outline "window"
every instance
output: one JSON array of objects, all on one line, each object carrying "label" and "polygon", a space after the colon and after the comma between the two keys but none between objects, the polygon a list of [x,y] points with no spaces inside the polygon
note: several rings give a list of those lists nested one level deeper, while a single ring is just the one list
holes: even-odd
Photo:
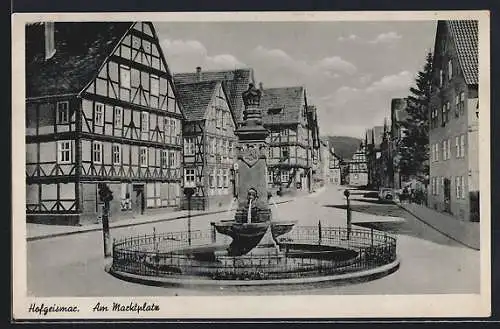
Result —
[{"label": "window", "polygon": [[281,147],[281,157],[284,159],[288,159],[289,157],[289,150],[288,146],[283,146],[285,147]]},{"label": "window", "polygon": [[170,121],[168,117],[165,117],[164,120],[164,126],[165,136],[170,136]]},{"label": "window", "polygon": [[175,167],[175,153],[174,151],[170,151],[169,154],[168,159],[169,163],[169,167],[171,168]]},{"label": "window", "polygon": [[103,163],[102,162],[102,151],[103,147],[101,142],[94,142],[93,145],[92,159],[94,163],[99,164]]},{"label": "window", "polygon": [[443,70],[440,70],[439,73],[439,86],[442,87],[443,85]]},{"label": "window", "polygon": [[65,102],[57,102],[57,124],[65,124],[69,123],[69,102],[67,101],[63,101]]},{"label": "window", "polygon": [[121,145],[117,144],[116,144],[112,146],[112,160],[114,165],[120,165],[121,163]]},{"label": "window", "polygon": [[274,172],[270,171],[268,173],[268,183],[273,183],[274,179],[273,181],[273,173]]},{"label": "window", "polygon": [[435,153],[436,155],[436,159],[434,160],[439,161],[439,143],[436,143],[435,146],[436,153]]},{"label": "window", "polygon": [[461,135],[460,138],[460,157],[464,157],[465,155],[465,135]]},{"label": "window", "polygon": [[233,141],[229,141],[229,157],[232,158],[233,156]]},{"label": "window", "polygon": [[130,68],[124,65],[120,65],[120,86],[124,88],[130,89]]},{"label": "window", "polygon": [[281,172],[281,182],[285,183],[289,181],[289,172],[288,170],[284,170],[282,171]]},{"label": "window", "polygon": [[442,143],[442,144],[443,160],[447,160],[447,142],[445,139]]},{"label": "window", "polygon": [[157,76],[151,75],[151,86],[150,91],[151,95],[155,96],[159,96],[159,79]]},{"label": "window", "polygon": [[455,144],[456,154],[456,158],[459,158],[460,156],[461,151],[460,146],[459,136],[456,136],[455,139]]},{"label": "window", "polygon": [[460,106],[459,95],[456,95],[455,98],[455,117],[457,117],[458,118],[460,114]]},{"label": "window", "polygon": [[215,186],[215,169],[211,171],[209,177],[209,184],[210,188],[214,188]]},{"label": "window", "polygon": [[188,187],[194,187],[195,185],[195,169],[185,169],[185,186]]},{"label": "window", "polygon": [[184,141],[184,149],[185,155],[194,155],[194,138],[190,137],[191,138],[185,138]]},{"label": "window", "polygon": [[211,152],[212,154],[216,154],[217,152],[217,148],[216,144],[217,142],[216,138],[212,137],[211,140],[211,148],[212,148]]},{"label": "window", "polygon": [[146,132],[150,131],[149,130],[149,113],[147,112],[141,112],[141,131]]},{"label": "window", "polygon": [[455,178],[456,192],[456,198],[459,199],[463,199],[464,197],[464,189],[463,182],[464,184],[463,177],[464,176],[458,176]]},{"label": "window", "polygon": [[460,114],[462,115],[464,114],[465,106],[465,96],[464,92],[460,92],[460,104],[459,102],[460,106],[459,105],[460,109]]},{"label": "window", "polygon": [[[175,119],[171,119],[170,122],[170,134],[172,137],[176,136],[176,121]],[[176,143],[176,142],[175,138],[172,138],[171,141],[171,143]]]},{"label": "window", "polygon": [[161,150],[160,159],[161,167],[163,168],[167,168],[168,166],[168,151],[166,150]]},{"label": "window", "polygon": [[71,141],[59,141],[57,142],[58,154],[58,163],[62,164],[67,163],[71,163],[71,159],[72,159],[71,155],[72,149]]},{"label": "window", "polygon": [[217,186],[218,188],[222,188],[222,169],[220,169],[218,170],[217,179]]},{"label": "window", "polygon": [[96,102],[95,107],[94,120],[94,124],[97,126],[103,126],[104,124],[104,105]]},{"label": "window", "polygon": [[447,159],[450,159],[451,157],[451,140],[448,139],[447,142]]},{"label": "window", "polygon": [[121,129],[123,124],[122,110],[123,109],[119,107],[115,107],[114,110],[114,127],[117,128]]},{"label": "window", "polygon": [[437,194],[439,194],[439,190],[443,191],[444,194],[444,187],[445,177],[441,177],[440,186],[440,187],[437,192]]},{"label": "window", "polygon": [[216,109],[216,128],[220,128],[221,127],[222,115],[222,111],[220,109]]},{"label": "window", "polygon": [[453,75],[453,69],[452,60],[450,60],[452,59],[448,60],[448,80],[451,80]]},{"label": "window", "polygon": [[148,157],[148,152],[147,147],[142,147],[140,148],[139,161],[139,165],[142,167],[147,167]]}]

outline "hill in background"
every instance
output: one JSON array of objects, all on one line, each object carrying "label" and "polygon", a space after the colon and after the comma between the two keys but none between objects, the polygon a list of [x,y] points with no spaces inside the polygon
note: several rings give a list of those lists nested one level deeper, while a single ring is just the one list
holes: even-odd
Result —
[{"label": "hill in background", "polygon": [[328,136],[329,143],[330,147],[334,147],[335,153],[345,160],[350,160],[355,152],[357,151],[362,141],[361,139],[352,137],[344,136]]}]

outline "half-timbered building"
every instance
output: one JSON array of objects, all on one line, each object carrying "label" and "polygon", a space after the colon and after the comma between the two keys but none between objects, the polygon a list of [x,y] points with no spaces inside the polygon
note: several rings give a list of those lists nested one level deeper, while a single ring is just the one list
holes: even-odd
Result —
[{"label": "half-timbered building", "polygon": [[130,212],[142,213],[152,208],[177,207],[180,202],[182,127],[183,116],[174,85],[153,24],[149,22],[111,23],[84,22],[78,23],[49,22],[27,25],[26,30],[26,178],[27,182],[26,207],[28,220],[47,223],[77,224],[88,219],[95,220],[99,210],[97,182],[106,182],[115,196],[111,204],[111,219],[130,216]]},{"label": "half-timbered building", "polygon": [[[201,210],[218,208],[228,203],[233,196],[233,165],[236,159],[234,150],[236,143],[235,129],[236,125],[226,84],[222,81],[206,81],[187,84],[176,84],[183,107],[186,119],[183,126],[184,146],[184,186],[196,188],[195,193],[191,198],[191,208]],[[183,198],[182,207],[187,210],[187,200]]]},{"label": "half-timbered building", "polygon": [[361,144],[358,150],[354,154],[348,164],[348,184],[352,186],[368,186],[368,172],[366,152],[366,148],[364,144]]},{"label": "half-timbered building", "polygon": [[297,87],[261,88],[262,92],[261,107],[263,111],[263,124],[270,132],[268,139],[269,146],[267,159],[268,163],[268,182],[270,188],[281,187],[307,190],[311,190],[313,179],[312,173],[313,163],[313,155],[319,156],[319,136],[317,136],[317,123],[314,108],[308,105],[305,87],[297,86]]},{"label": "half-timbered building", "polygon": [[335,152],[335,150],[332,146],[329,151],[328,166],[328,170],[327,174],[328,182],[331,184],[337,185],[341,185],[342,184],[341,177],[341,169],[342,159]]}]

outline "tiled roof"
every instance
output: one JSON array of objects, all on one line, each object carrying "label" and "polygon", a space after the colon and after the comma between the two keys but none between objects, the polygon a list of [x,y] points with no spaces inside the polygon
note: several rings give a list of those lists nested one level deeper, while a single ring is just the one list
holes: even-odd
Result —
[{"label": "tiled roof", "polygon": [[[238,122],[242,122],[242,114],[244,109],[244,105],[242,97],[243,92],[248,89],[249,83],[254,82],[253,73],[253,69],[249,68],[245,69],[240,69],[221,71],[200,71],[200,81],[224,81],[227,89],[235,118]],[[194,72],[187,73],[174,73],[174,82],[181,84],[198,82],[198,73]]]},{"label": "tiled roof", "polygon": [[44,34],[43,24],[34,24],[26,26],[26,97],[67,94],[80,92],[90,80],[96,76],[101,65],[128,29],[134,23],[130,22],[56,22],[54,26],[55,36],[55,55],[49,59],[45,61]]},{"label": "tiled roof", "polygon": [[263,92],[260,105],[262,109],[263,119],[263,124],[273,124],[277,123],[284,124],[295,124],[300,122],[304,104],[304,95],[305,89],[301,86],[294,87],[272,88],[264,89]]},{"label": "tiled roof", "polygon": [[204,81],[206,82],[201,82],[186,84],[175,84],[181,103],[183,106],[183,112],[187,121],[192,121],[203,120],[206,112],[217,86],[220,83],[217,81]]},{"label": "tiled roof", "polygon": [[450,21],[446,21],[451,36],[454,41],[461,68],[467,84],[478,84],[478,21],[474,20],[452,20]]}]

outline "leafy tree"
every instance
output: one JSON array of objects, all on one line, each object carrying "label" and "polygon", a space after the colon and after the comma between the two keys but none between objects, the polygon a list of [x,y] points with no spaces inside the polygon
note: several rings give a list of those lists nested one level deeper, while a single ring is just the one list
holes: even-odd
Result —
[{"label": "leafy tree", "polygon": [[400,148],[401,159],[399,164],[402,175],[415,177],[422,181],[428,176],[429,170],[429,166],[428,162],[429,156],[429,114],[432,84],[432,61],[433,57],[430,51],[426,58],[426,62],[422,70],[418,72],[416,79],[416,86],[410,88],[410,94],[407,99],[407,105],[406,110],[408,114],[408,118],[399,124],[405,129],[405,133],[402,139]]}]

